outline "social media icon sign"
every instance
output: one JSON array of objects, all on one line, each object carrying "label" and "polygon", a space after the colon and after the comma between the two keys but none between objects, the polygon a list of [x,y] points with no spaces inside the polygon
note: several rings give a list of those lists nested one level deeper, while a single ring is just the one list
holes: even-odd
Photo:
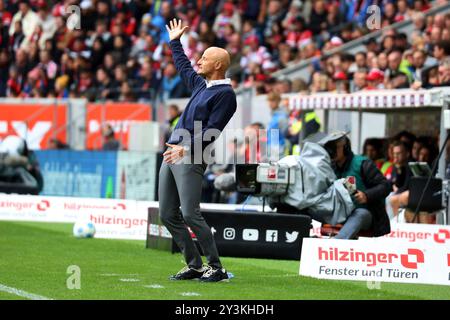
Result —
[{"label": "social media icon sign", "polygon": [[299,234],[299,232],[295,231],[294,231],[291,233],[287,232],[285,233],[286,237],[286,243],[292,243],[296,241]]},{"label": "social media icon sign", "polygon": [[223,238],[226,240],[231,240],[235,239],[235,233],[236,233],[234,228],[225,228],[223,232]]},{"label": "social media icon sign", "polygon": [[277,242],[278,240],[278,230],[266,230],[266,242]]},{"label": "social media icon sign", "polygon": [[256,229],[244,229],[242,235],[244,241],[257,241],[259,237],[259,231]]}]

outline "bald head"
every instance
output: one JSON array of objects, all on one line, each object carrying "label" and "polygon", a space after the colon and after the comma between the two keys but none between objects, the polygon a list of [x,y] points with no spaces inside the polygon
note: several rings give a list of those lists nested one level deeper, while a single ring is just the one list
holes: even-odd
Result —
[{"label": "bald head", "polygon": [[199,67],[198,73],[208,79],[213,78],[217,78],[219,79],[224,78],[226,72],[230,65],[230,55],[225,49],[217,47],[211,47],[205,50],[201,58],[197,63]]}]

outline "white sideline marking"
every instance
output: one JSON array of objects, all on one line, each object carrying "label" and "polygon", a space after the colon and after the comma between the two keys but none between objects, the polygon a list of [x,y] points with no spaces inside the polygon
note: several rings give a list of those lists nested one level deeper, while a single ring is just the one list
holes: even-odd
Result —
[{"label": "white sideline marking", "polygon": [[119,281],[126,282],[138,282],[141,280],[137,279],[127,278],[121,278],[123,279],[119,279]]},{"label": "white sideline marking", "polygon": [[296,274],[284,274],[282,275],[261,275],[258,277],[265,277],[270,278],[275,277],[273,278],[282,277],[297,277],[300,275]]},{"label": "white sideline marking", "polygon": [[32,300],[54,300],[52,299],[47,297],[34,294],[21,290],[16,288],[10,287],[0,284],[0,291],[1,291],[15,295],[26,298]]},{"label": "white sideline marking", "polygon": [[184,292],[179,294],[183,295],[181,296],[200,296],[200,294],[195,292]]},{"label": "white sideline marking", "polygon": [[152,285],[144,285],[144,287],[148,288],[157,289],[161,289],[165,287],[163,286],[158,284],[154,284]]}]

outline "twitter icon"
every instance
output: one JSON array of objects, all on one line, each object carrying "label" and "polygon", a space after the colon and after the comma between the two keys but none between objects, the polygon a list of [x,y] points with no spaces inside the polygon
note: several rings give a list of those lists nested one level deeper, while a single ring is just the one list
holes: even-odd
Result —
[{"label": "twitter icon", "polygon": [[292,243],[296,241],[299,234],[299,232],[295,231],[294,231],[291,233],[287,232],[285,233],[286,237],[286,243]]}]

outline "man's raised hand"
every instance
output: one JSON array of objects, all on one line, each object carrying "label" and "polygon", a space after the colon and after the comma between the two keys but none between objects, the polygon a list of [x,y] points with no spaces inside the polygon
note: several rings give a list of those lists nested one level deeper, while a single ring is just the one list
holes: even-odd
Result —
[{"label": "man's raised hand", "polygon": [[170,21],[169,22],[170,28],[167,24],[166,26],[167,32],[168,30],[170,40],[180,39],[181,37],[184,33],[189,27],[187,26],[182,27],[182,23],[181,20],[174,19]]}]

